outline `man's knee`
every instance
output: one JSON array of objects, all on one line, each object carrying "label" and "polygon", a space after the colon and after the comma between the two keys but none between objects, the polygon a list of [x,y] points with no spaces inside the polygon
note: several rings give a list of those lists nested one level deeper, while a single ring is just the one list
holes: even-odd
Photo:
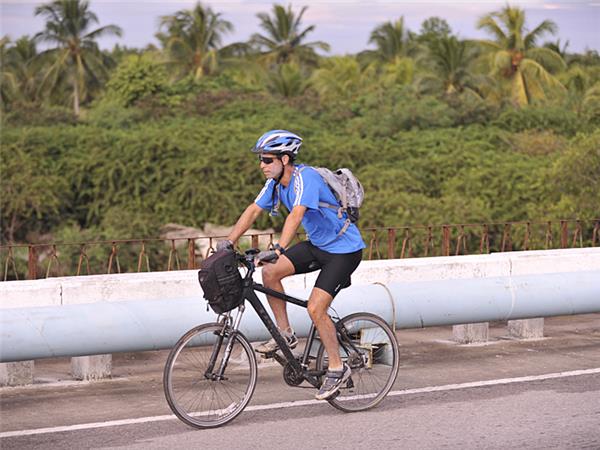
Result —
[{"label": "man's knee", "polygon": [[322,316],[324,312],[324,308],[320,305],[314,302],[309,302],[307,309],[309,315],[313,321],[317,320]]},{"label": "man's knee", "polygon": [[317,292],[313,291],[307,307],[308,312],[310,316],[313,321],[318,320],[327,315],[327,311],[333,299],[333,297],[328,293],[317,288],[314,288],[319,290]]},{"label": "man's knee", "polygon": [[281,280],[281,279],[280,275],[279,277],[276,270],[274,270],[274,266],[268,266],[264,265],[262,270],[262,274],[263,282],[266,284],[268,284],[279,281]]}]

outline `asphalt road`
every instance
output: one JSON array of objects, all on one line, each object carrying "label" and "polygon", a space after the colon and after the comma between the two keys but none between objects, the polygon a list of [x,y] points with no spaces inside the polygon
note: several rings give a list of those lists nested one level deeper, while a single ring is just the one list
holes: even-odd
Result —
[{"label": "asphalt road", "polygon": [[51,449],[112,448],[117,449],[212,448],[288,448],[303,449],[344,448],[469,449],[473,448],[600,449],[600,315],[546,319],[546,339],[537,341],[514,341],[502,339],[505,327],[496,323],[492,330],[492,343],[484,346],[459,346],[446,341],[452,335],[448,328],[399,331],[402,359],[400,375],[391,395],[375,410],[345,415],[323,402],[312,401],[314,390],[287,387],[282,382],[279,367],[267,364],[259,369],[259,384],[250,407],[231,423],[221,428],[195,431],[171,417],[160,388],[160,369],[165,356],[162,352],[115,355],[114,380],[76,384],[58,380],[68,369],[68,360],[49,360],[38,364],[36,371],[47,376],[31,388],[0,388],[0,445],[2,449]]}]

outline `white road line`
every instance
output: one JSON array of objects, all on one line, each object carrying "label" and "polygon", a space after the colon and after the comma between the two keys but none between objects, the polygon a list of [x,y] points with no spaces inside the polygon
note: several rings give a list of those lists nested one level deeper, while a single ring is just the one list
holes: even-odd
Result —
[{"label": "white road line", "polygon": [[[600,374],[600,368],[588,369],[521,377],[500,379],[435,386],[402,390],[398,391],[391,391],[387,396],[396,396],[464,389],[489,386],[537,381],[585,375],[596,374]],[[100,422],[44,428],[25,430],[5,432],[0,433],[0,438],[72,431],[153,422],[177,419],[174,415],[163,415],[161,416],[156,416]],[[325,402],[316,400],[305,400],[301,401],[295,401],[249,406],[244,411],[255,411],[286,408],[304,406],[321,405]]]}]

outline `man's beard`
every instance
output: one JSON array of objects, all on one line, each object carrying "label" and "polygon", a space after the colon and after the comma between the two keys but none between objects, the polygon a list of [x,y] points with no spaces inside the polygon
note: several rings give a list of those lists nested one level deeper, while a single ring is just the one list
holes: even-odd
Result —
[{"label": "man's beard", "polygon": [[272,171],[271,172],[271,176],[266,177],[269,179],[273,179],[277,180],[281,175],[283,172],[283,167],[280,166],[278,170]]}]

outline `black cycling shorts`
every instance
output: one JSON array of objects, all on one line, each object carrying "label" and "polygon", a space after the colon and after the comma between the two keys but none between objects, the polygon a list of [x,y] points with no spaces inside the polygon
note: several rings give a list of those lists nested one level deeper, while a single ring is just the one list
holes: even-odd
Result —
[{"label": "black cycling shorts", "polygon": [[315,271],[320,269],[321,271],[316,281],[315,286],[327,292],[334,298],[340,290],[351,285],[351,275],[358,266],[362,258],[362,249],[352,253],[340,254],[330,253],[322,250],[315,246],[309,241],[304,241],[286,250],[284,254],[292,263],[295,269],[295,274],[301,274]]}]

